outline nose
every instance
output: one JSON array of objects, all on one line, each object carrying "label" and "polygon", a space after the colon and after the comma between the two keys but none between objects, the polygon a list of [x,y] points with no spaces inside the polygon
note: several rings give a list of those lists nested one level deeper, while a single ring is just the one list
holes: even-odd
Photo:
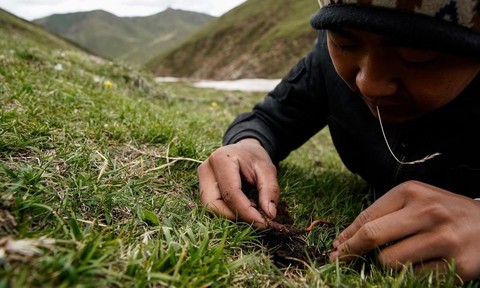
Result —
[{"label": "nose", "polygon": [[369,53],[363,57],[359,64],[357,74],[355,79],[357,88],[362,95],[364,97],[375,102],[380,98],[394,95],[398,89],[398,80],[395,71],[395,63],[390,59],[381,54],[381,52],[377,51],[379,53]]}]

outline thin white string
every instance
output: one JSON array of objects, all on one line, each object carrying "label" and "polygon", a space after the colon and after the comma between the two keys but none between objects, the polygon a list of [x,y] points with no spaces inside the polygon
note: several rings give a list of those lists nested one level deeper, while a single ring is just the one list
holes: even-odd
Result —
[{"label": "thin white string", "polygon": [[438,152],[433,154],[428,155],[425,157],[421,159],[409,162],[405,162],[401,161],[396,157],[391,148],[386,137],[381,118],[380,111],[378,106],[376,106],[376,107],[378,118],[383,136],[388,149],[391,154],[398,163],[405,165],[410,165],[415,164],[422,163],[434,158],[435,157],[440,155],[442,154]]}]

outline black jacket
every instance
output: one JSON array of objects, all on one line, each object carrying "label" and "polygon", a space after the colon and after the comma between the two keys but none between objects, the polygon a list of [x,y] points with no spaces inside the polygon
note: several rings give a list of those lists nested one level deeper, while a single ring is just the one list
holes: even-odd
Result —
[{"label": "black jacket", "polygon": [[253,137],[260,141],[276,164],[301,145],[320,130],[328,125],[335,146],[342,160],[348,169],[358,174],[374,187],[377,192],[384,193],[398,184],[407,180],[417,180],[437,186],[453,192],[473,197],[480,197],[480,77],[479,75],[460,95],[448,104],[415,120],[398,125],[383,125],[390,145],[396,156],[402,161],[413,161],[440,151],[441,155],[423,163],[408,165],[399,164],[392,156],[385,143],[378,121],[371,113],[361,98],[348,87],[335,71],[326,46],[326,32],[320,31],[312,51],[296,65],[274,90],[250,112],[238,116],[228,129],[224,137],[224,144],[234,143],[244,138]]}]

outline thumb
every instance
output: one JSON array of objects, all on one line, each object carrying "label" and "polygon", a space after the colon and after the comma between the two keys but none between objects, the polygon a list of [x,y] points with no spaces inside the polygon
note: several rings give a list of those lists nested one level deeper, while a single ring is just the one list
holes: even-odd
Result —
[{"label": "thumb", "polygon": [[280,189],[277,178],[276,172],[276,168],[271,169],[262,169],[262,172],[257,175],[258,182],[257,183],[258,195],[260,208],[264,211],[269,218],[274,219],[277,214],[277,206],[279,202],[280,198]]}]

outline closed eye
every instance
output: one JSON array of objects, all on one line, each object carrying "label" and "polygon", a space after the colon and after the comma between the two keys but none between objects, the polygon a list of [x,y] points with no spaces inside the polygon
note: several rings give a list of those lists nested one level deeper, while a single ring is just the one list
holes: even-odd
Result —
[{"label": "closed eye", "polygon": [[333,47],[339,50],[344,51],[352,51],[358,48],[358,46],[357,45],[349,44],[338,44],[334,41],[331,41],[331,42],[333,45]]},{"label": "closed eye", "polygon": [[440,57],[441,52],[430,50],[418,49],[401,47],[397,50],[400,56],[406,63],[418,65],[427,65],[435,63]]},{"label": "closed eye", "polygon": [[358,42],[355,38],[348,33],[342,30],[337,31],[335,30],[328,30],[328,39],[334,48],[335,48],[341,51],[351,51],[356,49],[359,47]]}]

